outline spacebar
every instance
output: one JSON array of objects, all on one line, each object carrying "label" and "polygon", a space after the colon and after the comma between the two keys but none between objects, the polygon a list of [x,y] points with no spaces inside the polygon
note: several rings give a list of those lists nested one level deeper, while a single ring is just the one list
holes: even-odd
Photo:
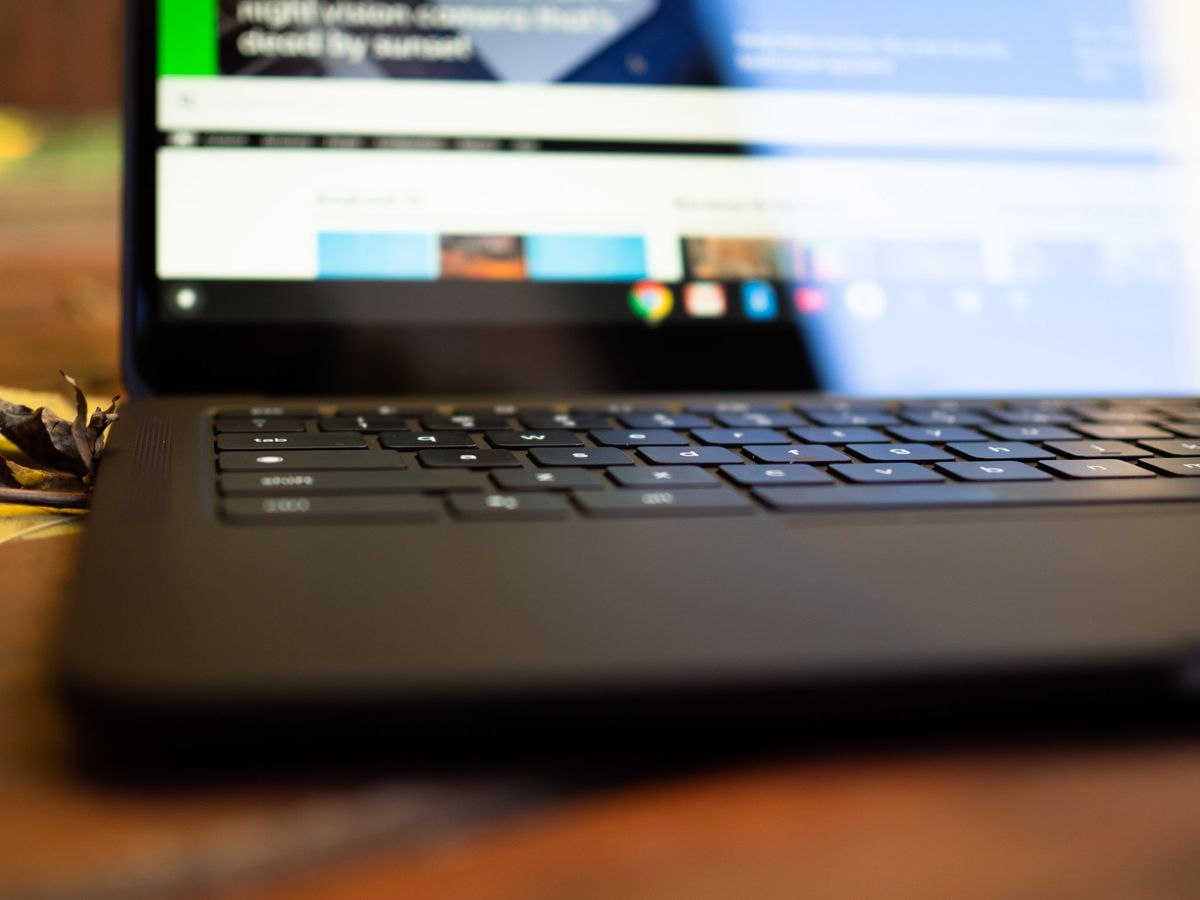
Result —
[{"label": "spacebar", "polygon": [[794,511],[827,508],[864,508],[993,505],[1018,505],[1187,501],[1200,501],[1200,480],[1159,478],[1152,480],[983,484],[961,483],[857,486],[853,485],[761,488],[753,492],[760,500],[779,511]]}]

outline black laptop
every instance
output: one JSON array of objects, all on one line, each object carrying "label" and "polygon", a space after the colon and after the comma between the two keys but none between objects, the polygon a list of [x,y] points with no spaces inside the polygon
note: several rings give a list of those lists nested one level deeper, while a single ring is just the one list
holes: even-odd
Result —
[{"label": "black laptop", "polygon": [[776,721],[866,717],[947,702],[1015,698],[1014,711],[1054,697],[1066,708],[1187,696],[1200,656],[1200,316],[1185,166],[1170,153],[1180,111],[1164,49],[1173,23],[1131,0],[1042,4],[647,0],[376,0],[134,0],[130,5],[125,256],[125,380],[133,393],[105,453],[74,594],[66,610],[60,674],[77,719],[94,739],[256,740],[286,722],[336,743],[358,726],[410,736],[487,722],[493,738],[525,721],[537,734],[640,715],[642,723],[756,712]]}]

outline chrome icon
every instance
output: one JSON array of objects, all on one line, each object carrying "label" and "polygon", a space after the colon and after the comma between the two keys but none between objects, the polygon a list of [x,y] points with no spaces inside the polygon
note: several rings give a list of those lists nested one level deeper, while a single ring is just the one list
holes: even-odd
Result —
[{"label": "chrome icon", "polygon": [[642,281],[635,283],[629,291],[629,304],[634,314],[647,323],[656,324],[665,319],[673,309],[674,297],[670,288],[659,283]]}]

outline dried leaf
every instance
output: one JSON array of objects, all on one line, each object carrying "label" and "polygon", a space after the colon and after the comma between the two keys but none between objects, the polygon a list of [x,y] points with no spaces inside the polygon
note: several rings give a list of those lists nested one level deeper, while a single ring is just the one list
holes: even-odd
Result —
[{"label": "dried leaf", "polygon": [[61,374],[74,391],[76,402],[76,415],[71,426],[71,435],[75,445],[75,450],[85,468],[89,476],[94,470],[94,461],[91,442],[87,432],[87,425],[88,419],[86,398],[75,380],[60,369]]},{"label": "dried leaf", "polygon": [[81,480],[69,474],[24,466],[0,456],[0,486],[25,489],[32,491],[83,491],[84,486]]},{"label": "dried leaf", "polygon": [[36,409],[0,401],[0,433],[32,459],[55,469],[71,472],[81,476],[87,473],[87,468],[73,452],[74,442],[70,432],[70,424],[47,409],[40,407]]},{"label": "dried leaf", "polygon": [[107,429],[120,418],[116,412],[119,396],[115,396],[107,409],[101,410],[98,406],[93,412],[87,425],[87,433],[91,442],[91,451],[94,460],[98,459],[103,448]]},{"label": "dried leaf", "polygon": [[102,448],[106,429],[117,420],[115,397],[107,410],[96,409],[89,418],[86,398],[73,378],[61,373],[76,393],[76,418],[70,423],[44,407],[34,409],[0,400],[0,433],[34,461],[49,469],[70,473],[90,483],[95,471],[96,460]]}]

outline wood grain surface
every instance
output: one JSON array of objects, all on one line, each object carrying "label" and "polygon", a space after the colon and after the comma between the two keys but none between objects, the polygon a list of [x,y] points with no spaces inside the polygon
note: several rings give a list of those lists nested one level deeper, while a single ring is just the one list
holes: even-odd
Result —
[{"label": "wood grain surface", "polygon": [[[78,547],[77,537],[0,545],[0,897],[220,897],[241,900],[347,900],[370,897],[583,900],[606,898],[978,898],[982,900],[1193,900],[1200,895],[1200,742],[1147,740],[1121,746],[1001,748],[803,755],[758,764],[742,762],[627,779],[588,789],[566,789],[537,771],[519,779],[450,773],[434,778],[404,771],[370,776],[133,790],[86,779],[73,765],[70,741],[49,689],[56,621]],[[117,379],[115,205],[110,184],[107,194],[90,190],[18,197],[38,239],[0,230],[0,382],[58,390],[58,367],[70,367],[90,390],[108,391]]]}]

